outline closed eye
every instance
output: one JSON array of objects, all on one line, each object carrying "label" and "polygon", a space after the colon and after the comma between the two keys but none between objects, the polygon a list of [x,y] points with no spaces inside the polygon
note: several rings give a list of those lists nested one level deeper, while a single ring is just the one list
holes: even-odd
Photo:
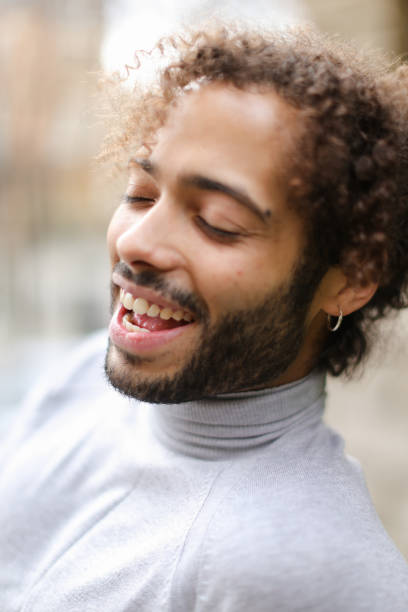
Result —
[{"label": "closed eye", "polygon": [[[243,237],[242,233],[225,230],[211,225],[200,216],[196,216],[195,219],[196,225],[210,238],[216,241],[226,243],[232,243],[237,241]],[[126,194],[122,198],[122,202],[129,204],[138,204],[142,207],[146,205],[155,203],[155,198],[150,198],[142,196],[133,196]]]},{"label": "closed eye", "polygon": [[125,194],[122,199],[125,203],[130,203],[130,204],[142,202],[155,202],[155,198],[150,198],[139,196],[131,196],[127,194]]},{"label": "closed eye", "polygon": [[214,239],[223,242],[234,242],[240,239],[243,236],[238,232],[234,232],[226,230],[213,226],[207,222],[201,217],[195,217],[196,223],[205,234]]}]

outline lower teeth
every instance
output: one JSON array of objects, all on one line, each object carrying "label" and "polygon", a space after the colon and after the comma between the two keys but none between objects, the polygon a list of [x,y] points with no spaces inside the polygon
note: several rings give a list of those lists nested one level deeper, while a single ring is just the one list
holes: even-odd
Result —
[{"label": "lower teeth", "polygon": [[124,326],[128,331],[133,332],[141,332],[150,333],[148,329],[142,328],[130,322],[129,317],[130,319],[130,313],[126,313],[123,317],[123,322]]}]

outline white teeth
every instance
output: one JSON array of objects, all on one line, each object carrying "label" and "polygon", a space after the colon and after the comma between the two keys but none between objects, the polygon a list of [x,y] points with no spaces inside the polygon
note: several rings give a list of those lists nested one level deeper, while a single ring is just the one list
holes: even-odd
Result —
[{"label": "white teeth", "polygon": [[[151,304],[145,299],[140,297],[136,298],[130,293],[124,291],[121,287],[120,292],[120,301],[127,310],[133,310],[136,314],[141,315],[147,314],[150,317],[155,317],[160,316],[161,319],[166,320],[172,318],[177,321],[183,320],[190,323],[193,319],[191,314],[180,309],[174,311],[169,307],[161,308],[156,304]],[[144,329],[136,326],[126,319],[125,326],[127,322],[133,328],[128,331],[136,331],[134,330],[148,331]]]},{"label": "white teeth", "polygon": [[149,305],[147,301],[143,298],[136,298],[133,304],[133,308],[134,312],[140,315],[146,314],[149,308]]},{"label": "white teeth", "polygon": [[133,306],[134,300],[133,296],[129,293],[126,293],[122,301],[122,302],[126,309],[131,310],[132,310]]},{"label": "white teeth", "polygon": [[171,309],[167,308],[165,308],[160,311],[160,318],[165,320],[169,320],[173,314]]},{"label": "white teeth", "polygon": [[156,304],[152,304],[147,311],[147,315],[150,317],[156,317],[158,316],[160,312],[160,308]]},{"label": "white teeth", "polygon": [[149,330],[140,327],[131,323],[129,320],[130,313],[126,313],[124,316],[122,320],[125,327],[128,331],[133,332],[141,332],[150,333]]}]

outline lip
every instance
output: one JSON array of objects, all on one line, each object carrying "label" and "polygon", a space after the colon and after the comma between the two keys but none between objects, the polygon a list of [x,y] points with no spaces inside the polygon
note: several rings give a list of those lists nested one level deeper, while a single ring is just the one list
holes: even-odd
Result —
[{"label": "lip", "polygon": [[127,311],[123,304],[119,306],[112,317],[109,328],[109,335],[111,340],[117,347],[122,349],[131,354],[137,355],[141,353],[150,351],[154,349],[159,348],[173,341],[190,330],[194,323],[192,323],[171,329],[153,332],[130,332],[123,326],[123,316]]},{"label": "lip", "polygon": [[139,297],[145,299],[150,303],[156,304],[162,308],[169,308],[173,310],[177,310],[179,309],[190,313],[195,318],[193,314],[187,309],[175,302],[167,301],[158,293],[151,289],[142,286],[136,285],[125,279],[118,273],[114,272],[112,275],[112,280],[114,284],[123,289],[126,293],[130,293],[135,298]]}]

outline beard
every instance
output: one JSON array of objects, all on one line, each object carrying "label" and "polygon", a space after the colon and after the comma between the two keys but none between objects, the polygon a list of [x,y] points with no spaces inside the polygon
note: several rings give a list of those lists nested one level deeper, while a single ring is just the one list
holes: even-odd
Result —
[{"label": "beard", "polygon": [[131,355],[115,347],[121,354],[122,364],[112,365],[111,358],[112,345],[109,341],[105,364],[105,373],[112,386],[126,396],[148,402],[169,404],[195,400],[220,394],[266,388],[282,375],[296,358],[304,341],[306,316],[322,274],[312,269],[308,258],[299,264],[291,277],[290,281],[266,295],[263,301],[251,309],[228,312],[216,324],[210,325],[207,306],[197,297],[169,288],[158,274],[150,270],[134,275],[122,264],[118,264],[122,274],[138,284],[165,291],[182,305],[189,306],[198,316],[202,330],[198,348],[174,376],[145,377],[138,372],[138,366],[143,362],[143,358]]}]

